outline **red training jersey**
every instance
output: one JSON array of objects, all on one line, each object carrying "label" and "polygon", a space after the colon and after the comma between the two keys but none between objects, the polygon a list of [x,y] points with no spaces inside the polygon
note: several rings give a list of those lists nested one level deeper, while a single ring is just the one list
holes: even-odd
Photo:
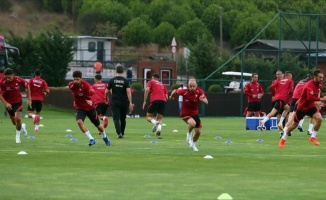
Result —
[{"label": "red training jersey", "polygon": [[166,96],[168,92],[165,86],[160,82],[156,80],[151,80],[147,83],[147,87],[151,88],[150,89],[150,103],[154,101],[161,100],[166,102],[167,100]]},{"label": "red training jersey", "polygon": [[93,93],[91,97],[92,103],[93,101],[94,106],[97,106],[97,104],[102,103],[107,103],[105,97],[105,91],[107,87],[108,84],[101,82],[97,82],[92,85]]},{"label": "red training jersey", "polygon": [[299,81],[301,82],[297,83],[296,87],[295,87],[292,98],[297,99],[299,99],[301,96],[303,91],[304,85],[308,82]]},{"label": "red training jersey", "polygon": [[307,112],[310,109],[314,107],[315,107],[315,101],[320,101],[320,94],[322,86],[322,84],[317,83],[313,80],[309,80],[304,86],[303,91],[301,96],[297,102],[297,109],[303,112]]},{"label": "red training jersey", "polygon": [[39,77],[35,77],[35,78],[30,79],[28,83],[30,88],[31,96],[31,100],[36,100],[43,101],[44,99],[44,91],[48,89],[48,85],[45,80],[44,80]]},{"label": "red training jersey", "polygon": [[289,96],[292,96],[293,90],[293,81],[290,79],[280,79],[282,80],[277,80],[272,83],[271,88],[272,91],[275,91],[274,100],[281,100],[286,102],[289,100]]},{"label": "red training jersey", "polygon": [[8,81],[4,78],[3,77],[0,81],[0,85],[1,93],[6,101],[11,104],[18,103],[22,101],[21,89],[21,85],[22,86],[26,88],[28,87],[28,82],[24,79],[20,77],[16,76],[13,76],[13,80],[12,81]]},{"label": "red training jersey", "polygon": [[200,103],[199,97],[201,96],[206,97],[202,89],[198,87],[197,87],[194,92],[191,92],[188,88],[186,89],[177,89],[176,92],[179,95],[183,96],[183,101],[180,114],[183,116],[194,116],[198,115],[199,101]]},{"label": "red training jersey", "polygon": [[[250,83],[246,84],[244,91],[244,93],[248,98],[248,102],[260,102],[260,98],[258,98],[257,94],[264,94],[264,92],[261,85],[257,82],[248,82]],[[253,95],[257,95],[256,96],[254,99]]]},{"label": "red training jersey", "polygon": [[72,81],[68,84],[68,86],[72,93],[74,98],[74,107],[77,109],[88,111],[94,108],[95,108],[91,100],[92,91],[92,87],[91,86],[87,81],[83,80],[82,79],[79,85],[75,85]]}]

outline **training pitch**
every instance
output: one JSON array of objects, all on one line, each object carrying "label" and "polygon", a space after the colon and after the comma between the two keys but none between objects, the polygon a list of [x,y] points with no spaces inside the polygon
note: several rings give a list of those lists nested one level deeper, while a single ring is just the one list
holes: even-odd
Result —
[{"label": "training pitch", "polygon": [[[248,200],[259,199],[291,199],[295,200],[304,199],[324,199],[326,195],[325,191],[326,185],[325,164],[326,154],[326,126],[324,122],[318,135],[321,146],[315,146],[309,142],[307,134],[308,118],[304,124],[304,132],[294,131],[283,150],[278,149],[279,131],[244,131],[245,118],[227,118],[223,117],[209,118],[201,117],[203,125],[202,134],[197,144],[198,152],[190,150],[186,141],[186,125],[180,118],[164,118],[163,122],[162,139],[157,139],[151,131],[152,125],[146,121],[145,117],[127,119],[127,126],[125,138],[117,140],[111,116],[107,132],[111,141],[111,146],[106,146],[94,126],[86,119],[86,125],[97,142],[94,146],[89,147],[87,138],[79,129],[76,124],[73,111],[65,111],[45,106],[42,114],[43,118],[39,132],[34,133],[32,119],[22,118],[27,125],[28,137],[21,136],[21,144],[15,144],[15,129],[8,118],[0,116],[1,129],[0,140],[0,199],[139,199],[143,200],[162,199],[217,199],[222,193],[227,193],[234,199]],[[22,151],[28,154],[17,154]]]}]

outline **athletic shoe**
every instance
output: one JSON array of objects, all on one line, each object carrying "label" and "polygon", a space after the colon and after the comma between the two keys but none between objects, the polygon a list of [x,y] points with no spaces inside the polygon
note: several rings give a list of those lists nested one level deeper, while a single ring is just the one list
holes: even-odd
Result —
[{"label": "athletic shoe", "polygon": [[21,143],[20,136],[17,136],[16,134],[16,142],[17,144]]},{"label": "athletic shoe", "polygon": [[106,128],[107,128],[108,124],[108,117],[104,117],[103,119],[104,123],[103,121],[103,127]]},{"label": "athletic shoe", "polygon": [[316,137],[311,137],[309,138],[310,142],[314,143],[314,144],[319,146],[320,144]]},{"label": "athletic shoe", "polygon": [[195,145],[194,143],[191,143],[189,147],[194,151],[199,151]]},{"label": "athletic shoe", "polygon": [[106,138],[103,138],[104,142],[105,142],[106,146],[110,146],[110,139],[109,141],[108,137],[104,137]]},{"label": "athletic shoe", "polygon": [[26,124],[24,123],[22,123],[21,128],[22,133],[23,133],[26,137],[28,133],[26,129]]},{"label": "athletic shoe", "polygon": [[161,134],[161,130],[157,130],[155,134],[158,139],[162,139]]},{"label": "athletic shoe", "polygon": [[249,130],[249,127],[247,126],[246,125],[245,130]]},{"label": "athletic shoe", "polygon": [[307,135],[311,135],[312,134],[308,129],[307,134]]},{"label": "athletic shoe", "polygon": [[303,128],[300,126],[299,125],[297,129],[301,132],[303,132]]},{"label": "athletic shoe", "polygon": [[279,142],[279,148],[282,149],[284,148],[286,140],[285,141],[282,137],[281,140]]},{"label": "athletic shoe", "polygon": [[261,119],[259,123],[260,124],[259,128],[262,132],[263,131],[264,123],[263,119],[262,121]]},{"label": "athletic shoe", "polygon": [[282,123],[278,123],[278,125],[277,125],[279,130],[282,130],[283,132],[283,124]]},{"label": "athletic shoe", "polygon": [[153,126],[152,131],[152,132],[156,132],[157,128],[159,124],[158,122]]},{"label": "athletic shoe", "polygon": [[39,115],[35,115],[34,119],[33,120],[33,124],[36,124],[39,120],[40,119]]},{"label": "athletic shoe", "polygon": [[89,146],[95,145],[96,143],[95,139],[90,139],[89,142]]},{"label": "athletic shoe", "polygon": [[34,132],[39,132],[39,130],[38,129],[34,129]]},{"label": "athletic shoe", "polygon": [[120,133],[117,137],[118,139],[122,139],[123,137],[124,136]]}]

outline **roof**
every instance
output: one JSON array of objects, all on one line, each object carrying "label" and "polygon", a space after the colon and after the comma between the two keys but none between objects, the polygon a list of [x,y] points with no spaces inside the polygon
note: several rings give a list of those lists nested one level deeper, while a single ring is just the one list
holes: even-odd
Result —
[{"label": "roof", "polygon": [[242,72],[244,73],[231,71],[225,71],[227,72],[223,72],[222,75],[230,75],[237,76],[241,76],[241,74],[244,76],[250,76],[251,78],[252,74],[250,73]]},{"label": "roof", "polygon": [[[291,40],[281,40],[281,49],[284,50],[289,49],[304,50],[309,49],[309,41]],[[259,43],[264,44],[273,48],[278,49],[279,49],[279,40],[268,40],[258,39],[256,40],[249,45],[251,45],[255,43]],[[326,50],[326,43],[324,42],[318,42],[318,50]],[[317,42],[315,41],[310,41],[310,49],[317,49]],[[248,44],[245,44],[234,48],[235,50],[240,49],[241,49],[247,45]]]},{"label": "roof", "polygon": [[115,37],[107,37],[93,36],[71,36],[71,37],[79,39],[92,39],[107,40],[116,40],[119,38]]}]

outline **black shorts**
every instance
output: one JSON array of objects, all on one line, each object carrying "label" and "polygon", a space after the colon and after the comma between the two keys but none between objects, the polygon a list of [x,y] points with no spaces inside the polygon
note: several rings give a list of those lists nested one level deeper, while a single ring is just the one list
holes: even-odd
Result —
[{"label": "black shorts", "polygon": [[97,114],[100,115],[105,116],[107,113],[108,108],[108,104],[104,103],[98,103],[96,107]]},{"label": "black shorts", "polygon": [[17,102],[19,103],[10,104],[12,105],[12,109],[10,110],[6,109],[10,116],[13,117],[14,117],[16,112],[22,112],[22,107],[23,109],[22,102]]},{"label": "black shorts", "polygon": [[42,108],[43,102],[39,100],[32,100],[32,107],[29,107],[29,105],[27,110],[29,111],[32,111],[41,112]]},{"label": "black shorts", "polygon": [[249,102],[248,105],[248,111],[251,112],[257,112],[261,110],[261,102]]},{"label": "black shorts", "polygon": [[89,119],[96,127],[100,125],[100,122],[95,108],[93,109],[92,109],[88,111],[87,111],[80,109],[76,109],[76,121],[81,120],[84,122],[84,121],[86,117],[86,115]]},{"label": "black shorts", "polygon": [[317,108],[315,107],[311,108],[308,111],[304,112],[297,109],[295,113],[294,120],[295,122],[299,122],[302,119],[307,115],[311,117],[311,119],[313,115],[317,112],[318,112]]},{"label": "black shorts", "polygon": [[158,100],[151,102],[149,105],[148,110],[147,112],[151,114],[156,113],[163,115],[165,110],[165,106],[166,102],[162,100]]},{"label": "black shorts", "polygon": [[185,121],[188,125],[188,120],[191,118],[193,118],[196,123],[195,129],[196,128],[201,128],[202,126],[201,121],[198,115],[194,116],[185,115],[181,116],[184,122]]},{"label": "black shorts", "polygon": [[296,109],[296,102],[299,100],[297,98],[293,98],[291,99],[290,108],[290,112],[294,112]]},{"label": "black shorts", "polygon": [[281,100],[276,100],[273,108],[274,108],[278,111],[280,111],[277,113],[281,114],[283,112],[285,104],[286,106],[287,104],[285,101]]}]

